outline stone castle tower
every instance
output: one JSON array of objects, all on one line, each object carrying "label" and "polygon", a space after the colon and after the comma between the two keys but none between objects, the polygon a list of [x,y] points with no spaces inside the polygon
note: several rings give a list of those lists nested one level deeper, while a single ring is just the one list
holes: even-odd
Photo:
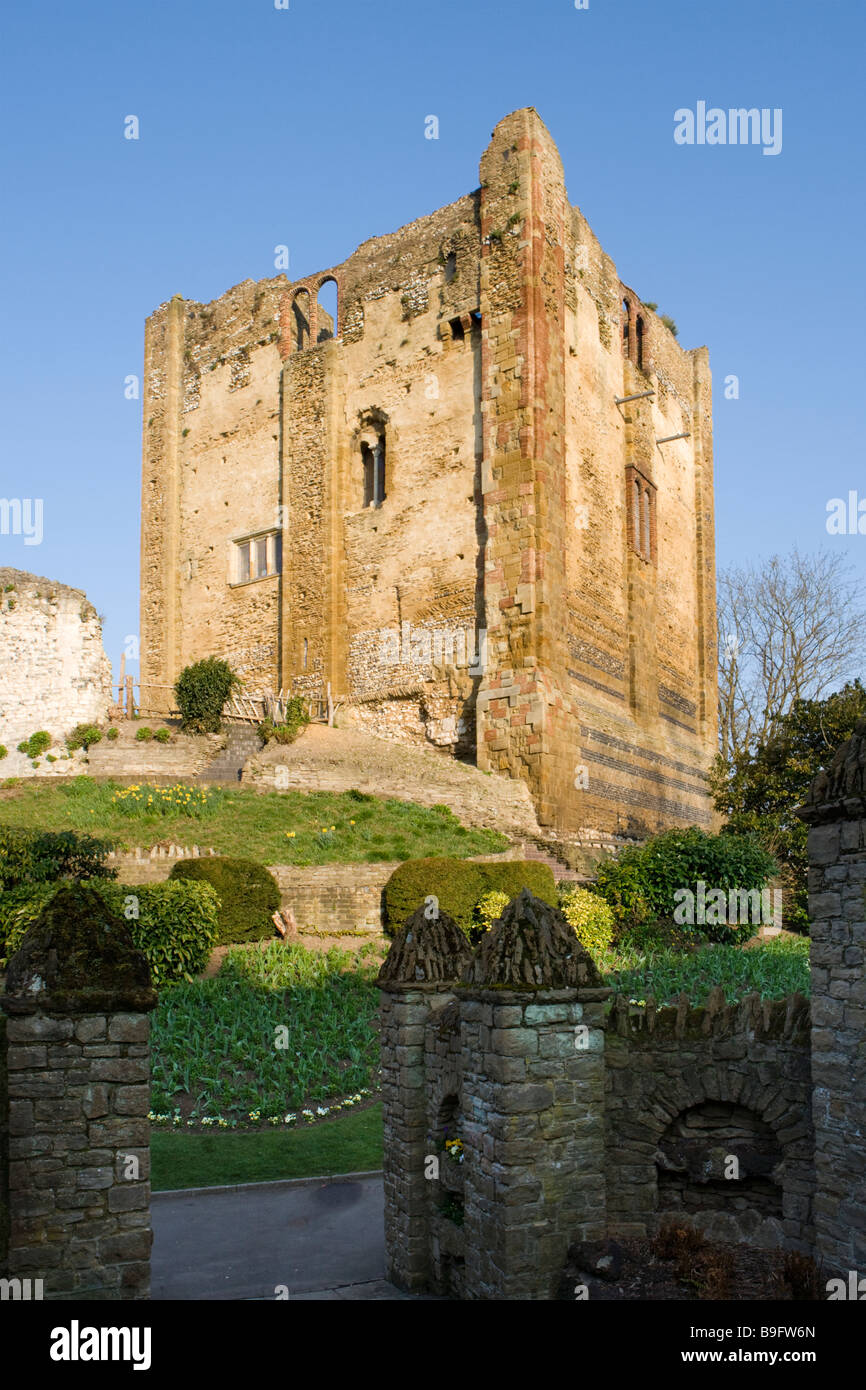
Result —
[{"label": "stone castle tower", "polygon": [[[710,822],[704,774],[716,747],[716,639],[710,370],[706,348],[684,351],[662,321],[623,282],[567,193],[559,153],[538,114],[530,107],[503,118],[481,160],[479,190],[391,234],[366,241],[342,264],[298,280],[245,281],[208,306],[175,297],[151,315],[145,332],[141,644],[143,685],[169,687],[187,662],[216,653],[229,659],[251,690],[331,691],[347,700],[346,716],[394,738],[434,743],[529,784],[541,822],[565,831],[642,834],[667,825]],[[328,282],[336,284],[336,321],[319,300]]]}]

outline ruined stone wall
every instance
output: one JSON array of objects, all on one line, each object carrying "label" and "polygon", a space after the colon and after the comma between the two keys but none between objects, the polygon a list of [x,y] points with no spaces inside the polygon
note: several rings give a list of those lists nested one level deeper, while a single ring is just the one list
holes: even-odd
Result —
[{"label": "ruined stone wall", "polygon": [[279,613],[278,580],[274,577],[238,584],[233,569],[233,539],[278,527],[280,399],[279,314],[285,276],[257,283],[245,281],[208,306],[176,297],[148,319],[145,343],[141,583],[141,637],[143,697],[150,708],[168,708],[169,694],[152,688],[171,685],[185,664],[211,654],[225,655],[253,688],[273,688],[278,672]]},{"label": "ruined stone wall", "polygon": [[[568,197],[557,148],[534,109],[501,120],[482,159],[479,191],[357,249],[345,262],[298,280],[247,281],[207,307],[174,299],[148,320],[146,362],[142,572],[143,681],[171,683],[183,663],[215,652],[229,658],[249,685],[348,697],[345,717],[403,742],[428,743],[529,783],[541,822],[567,830],[639,836],[666,825],[710,821],[704,774],[716,744],[715,636],[710,386],[706,350],[686,351],[625,285]],[[233,540],[274,527],[282,534],[282,574],[232,585]],[[638,474],[655,498],[651,559],[635,553],[627,498]],[[365,506],[364,449],[385,448],[385,498]],[[622,296],[645,325],[640,362],[622,349]],[[475,665],[436,651],[431,639],[460,640],[479,653],[482,631],[487,645]],[[317,291],[330,279],[338,285],[337,325],[317,307]],[[652,398],[619,407],[615,397],[651,390]],[[656,439],[687,432],[690,438],[658,446]]]},{"label": "ruined stone wall", "polygon": [[866,1020],[866,746],[866,721],[860,720],[852,737],[838,749],[827,770],[819,774],[798,814],[808,825],[810,953],[812,981],[812,1067],[816,1181],[815,1218],[817,1251],[829,1272],[836,1277],[866,1270]]},{"label": "ruined stone wall", "polygon": [[[2,765],[4,775],[20,775],[32,772],[30,759],[16,751],[18,743],[37,731],[47,730],[62,747],[63,736],[80,722],[104,722],[111,702],[111,667],[102,645],[101,621],[83,591],[14,569],[0,568],[0,742],[9,752]],[[40,771],[49,769],[43,758]]]},{"label": "ruined stone wall", "polygon": [[813,1249],[814,1139],[811,1118],[809,1006],[799,995],[770,1003],[752,995],[737,1006],[725,1007],[721,991],[715,991],[705,1008],[691,1008],[685,998],[678,1007],[630,1006],[620,995],[607,1038],[605,1112],[608,1231],[618,1237],[654,1234],[659,1222],[675,1213],[715,1238],[774,1248]]}]

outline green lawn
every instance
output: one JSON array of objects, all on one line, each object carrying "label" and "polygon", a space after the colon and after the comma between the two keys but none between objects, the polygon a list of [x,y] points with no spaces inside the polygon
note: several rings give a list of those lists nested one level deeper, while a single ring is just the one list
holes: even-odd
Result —
[{"label": "green lawn", "polygon": [[714,986],[723,986],[728,1004],[753,991],[768,999],[778,999],[796,991],[808,997],[810,992],[809,938],[781,936],[749,948],[722,946],[702,949],[694,954],[666,949],[643,953],[626,947],[607,952],[599,962],[608,985],[640,1001],[652,994],[658,1004],[675,1002],[681,992],[687,993],[693,1005],[703,1003]]},{"label": "green lawn", "polygon": [[236,1134],[197,1134],[151,1131],[152,1188],[156,1191],[199,1186],[225,1185],[378,1170],[382,1167],[383,1142],[381,1101],[365,1108],[297,1130]]},{"label": "green lawn", "polygon": [[81,776],[59,783],[31,782],[1,789],[0,796],[0,824],[57,831],[73,830],[111,839],[120,848],[149,847],[159,839],[212,847],[220,854],[249,858],[265,864],[315,865],[336,862],[383,862],[430,856],[466,857],[502,851],[509,847],[506,837],[494,830],[465,828],[447,806],[426,807],[393,799],[383,800],[354,790],[344,793],[261,792],[237,789],[188,787],[182,790],[142,785],[138,790],[114,782]]}]

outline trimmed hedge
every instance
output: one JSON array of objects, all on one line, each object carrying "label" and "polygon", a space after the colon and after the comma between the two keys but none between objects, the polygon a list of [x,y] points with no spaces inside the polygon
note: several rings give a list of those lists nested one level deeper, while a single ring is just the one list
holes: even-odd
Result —
[{"label": "trimmed hedge", "polygon": [[[97,880],[87,884],[95,890],[110,912],[127,920],[136,946],[148,958],[153,986],[158,988],[174,981],[191,979],[204,969],[216,940],[219,900],[213,888],[207,883],[163,883],[132,886]],[[0,956],[11,956],[57,890],[58,883],[43,883],[0,893]]]},{"label": "trimmed hedge", "polygon": [[229,945],[264,939],[276,934],[271,915],[280,908],[281,899],[278,886],[270,872],[260,864],[240,858],[210,857],[181,861],[174,865],[169,876],[170,881],[184,880],[210,883],[216,891],[220,903],[216,945]]},{"label": "trimmed hedge", "polygon": [[533,861],[508,861],[497,863],[481,863],[447,857],[430,857],[407,860],[394,871],[384,888],[385,930],[392,935],[402,927],[408,917],[431,895],[437,898],[440,910],[450,915],[471,940],[477,924],[475,908],[487,893],[498,891],[506,894],[510,902],[525,886],[535,895],[554,907],[558,905],[554,876],[549,866]]},{"label": "trimmed hedge", "polygon": [[70,831],[50,832],[27,829],[18,829],[0,825],[0,893],[24,885],[54,881],[60,878],[116,878],[116,870],[105,866],[105,860],[112,847],[110,842]]}]

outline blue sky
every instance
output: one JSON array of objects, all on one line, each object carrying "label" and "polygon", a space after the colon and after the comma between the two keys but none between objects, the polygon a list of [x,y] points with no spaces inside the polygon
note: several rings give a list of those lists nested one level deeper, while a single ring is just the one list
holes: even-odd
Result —
[{"label": "blue sky", "polygon": [[[560,147],[569,191],[628,284],[675,319],[683,346],[709,345],[714,381],[717,542],[719,566],[791,549],[842,548],[866,582],[866,537],[826,535],[827,499],[866,488],[861,441],[864,205],[862,99],[866,7],[858,0],[726,0],[593,0],[580,12],[571,0],[294,0],[282,11],[270,0],[156,0],[69,5],[53,2],[7,10],[2,23],[0,186],[4,195],[0,275],[3,333],[0,497],[44,498],[44,538],[39,546],[0,534],[0,562],[84,588],[105,619],[105,643],[116,669],[125,634],[137,632],[141,405],[124,397],[124,378],[141,372],[144,318],[172,294],[208,301],[240,281],[274,274],[274,246],[289,245],[291,279],[341,261],[365,238],[395,229],[477,187],[479,159],[495,123],[511,109],[534,104]],[[704,100],[708,106],[782,108],[783,150],[767,157],[758,146],[677,146],[673,112]],[[123,139],[124,117],[140,119],[140,140]],[[439,140],[424,139],[425,116],[439,116]],[[739,377],[739,400],[723,398],[727,375]]]}]

